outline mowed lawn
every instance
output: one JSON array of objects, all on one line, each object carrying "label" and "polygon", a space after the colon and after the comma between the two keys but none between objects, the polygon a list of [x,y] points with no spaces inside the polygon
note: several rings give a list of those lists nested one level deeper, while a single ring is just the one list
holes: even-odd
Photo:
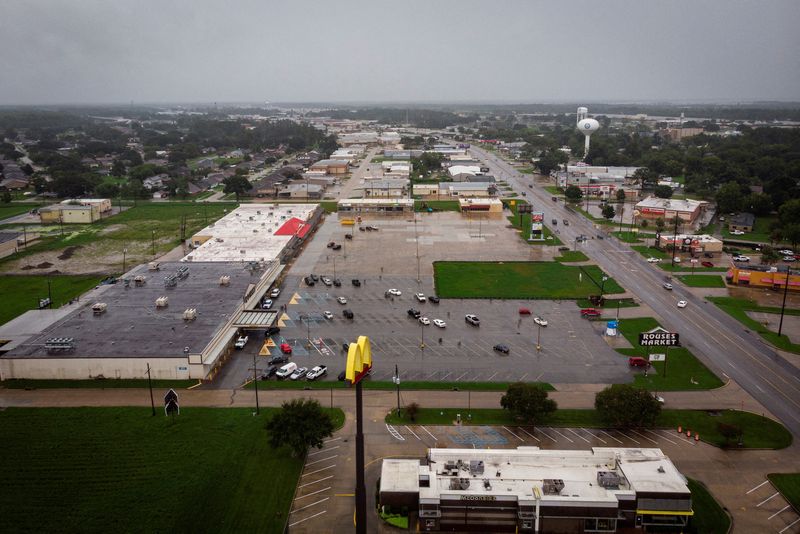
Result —
[{"label": "mowed lawn", "polygon": [[[513,299],[577,299],[600,293],[600,288],[604,274],[598,266],[570,266],[555,262],[435,262],[434,266],[437,295],[446,298],[490,298]],[[625,291],[611,277],[604,282],[604,294],[621,293]]]},{"label": "mowed lawn", "polygon": [[52,295],[53,307],[57,307],[97,285],[101,278],[96,276],[74,276],[56,275],[52,276],[2,275],[0,279],[0,295],[2,295],[2,304],[0,308],[0,324],[3,324],[29,310],[38,309],[38,299],[48,297],[48,278],[50,281],[50,294]]},{"label": "mowed lawn", "polygon": [[773,473],[768,475],[769,479],[781,493],[786,500],[792,504],[796,509],[800,509],[800,473],[785,473],[781,474]]},{"label": "mowed lawn", "polygon": [[675,277],[689,287],[702,288],[723,288],[727,287],[721,275],[693,275],[679,275]]},{"label": "mowed lawn", "polygon": [[[262,408],[260,417],[253,417],[251,408],[186,408],[173,420],[164,416],[163,408],[152,418],[149,408],[95,408],[43,409],[9,408],[0,413],[4,452],[0,459],[0,472],[4,473],[0,494],[3,509],[0,520],[0,532],[281,532],[303,463],[285,450],[274,450],[268,445],[265,424],[272,410]],[[336,409],[335,420],[340,425],[344,414]]]}]

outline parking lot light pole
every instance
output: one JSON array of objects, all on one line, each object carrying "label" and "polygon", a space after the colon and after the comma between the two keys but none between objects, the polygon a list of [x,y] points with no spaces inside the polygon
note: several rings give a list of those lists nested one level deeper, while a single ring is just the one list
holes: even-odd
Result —
[{"label": "parking lot light pole", "polygon": [[396,364],[395,369],[395,374],[393,377],[393,381],[396,385],[397,403],[397,416],[400,417],[400,409],[401,411],[400,404],[400,378],[398,366]]},{"label": "parking lot light pole", "polygon": [[256,406],[256,415],[259,415],[260,411],[259,407],[258,388],[258,381],[256,361],[256,353],[254,350],[253,355],[253,367],[255,392]]},{"label": "parking lot light pole", "polygon": [[778,336],[780,337],[782,333],[782,327],[785,309],[786,299],[787,295],[791,269],[787,265],[787,271],[785,283],[784,292],[781,309],[781,314],[779,324]]},{"label": "parking lot light pole", "polygon": [[127,248],[124,248],[123,251],[123,258],[122,273],[124,276],[124,274],[126,270],[126,260]]},{"label": "parking lot light pole", "polygon": [[601,280],[602,281],[601,286],[600,299],[602,300],[604,292],[604,285],[608,278],[607,276],[603,276]]},{"label": "parking lot light pole", "polygon": [[537,323],[537,343],[536,347],[537,351],[541,351],[540,335],[541,333],[541,325],[538,325]]}]

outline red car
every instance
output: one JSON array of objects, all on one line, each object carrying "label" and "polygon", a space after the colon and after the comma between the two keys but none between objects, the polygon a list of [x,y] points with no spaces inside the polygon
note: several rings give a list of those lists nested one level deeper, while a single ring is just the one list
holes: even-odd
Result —
[{"label": "red car", "polygon": [[601,316],[601,312],[598,310],[594,308],[587,308],[585,309],[581,309],[580,312],[582,317],[597,317]]},{"label": "red car", "polygon": [[714,267],[714,263],[708,261],[704,261],[700,264],[704,267],[710,268]]},{"label": "red car", "polygon": [[650,363],[647,359],[640,357],[629,357],[629,365],[633,367],[646,367],[644,368],[650,367]]},{"label": "red car", "polygon": [[292,354],[292,347],[287,343],[283,343],[280,345],[280,349],[283,354]]},{"label": "red car", "polygon": [[527,308],[524,307],[520,307],[519,310],[519,315],[531,315],[531,311]]}]

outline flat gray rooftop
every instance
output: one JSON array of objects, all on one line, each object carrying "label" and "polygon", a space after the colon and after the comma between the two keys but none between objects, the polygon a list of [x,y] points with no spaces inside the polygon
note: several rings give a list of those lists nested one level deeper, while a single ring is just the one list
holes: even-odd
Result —
[{"label": "flat gray rooftop", "polygon": [[[217,262],[197,263],[161,262],[161,271],[149,272],[146,265],[141,265],[128,273],[131,283],[127,290],[121,281],[107,289],[100,298],[81,303],[79,307],[62,319],[47,327],[4,355],[3,358],[70,358],[179,357],[184,355],[184,346],[194,353],[202,351],[242,301],[249,285],[257,283],[263,271],[250,272],[242,262]],[[45,349],[44,343],[51,338],[74,338],[76,350],[48,353]],[[176,272],[179,267],[188,267],[190,276],[178,281],[176,288],[165,288],[164,277]],[[98,301],[107,303],[107,312],[94,316],[91,306]],[[183,314],[188,307],[198,310],[194,321],[184,321]],[[156,309],[155,300],[165,295],[169,298],[168,307]],[[146,283],[140,287],[135,286],[132,278],[137,275],[146,276]],[[222,275],[230,275],[229,286],[220,285],[219,280]]]}]

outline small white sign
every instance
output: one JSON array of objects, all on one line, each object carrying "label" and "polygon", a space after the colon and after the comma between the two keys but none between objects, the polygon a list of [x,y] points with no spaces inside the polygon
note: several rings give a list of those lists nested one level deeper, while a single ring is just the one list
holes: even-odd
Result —
[{"label": "small white sign", "polygon": [[665,361],[667,355],[663,354],[650,354],[649,357],[649,361],[653,362],[658,361]]}]

